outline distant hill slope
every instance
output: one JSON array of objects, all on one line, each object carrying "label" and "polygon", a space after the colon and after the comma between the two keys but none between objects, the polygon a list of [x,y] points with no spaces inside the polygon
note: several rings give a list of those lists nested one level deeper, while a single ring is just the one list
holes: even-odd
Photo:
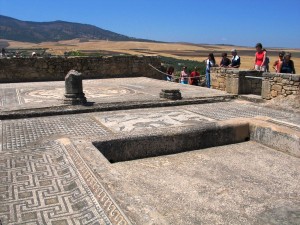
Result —
[{"label": "distant hill slope", "polygon": [[46,22],[31,22],[18,20],[7,16],[0,15],[0,39],[5,39],[24,42],[39,43],[39,42],[52,41],[69,40],[77,38],[90,39],[106,40],[115,41],[149,41],[149,40],[133,38],[123,35],[99,28],[95,26],[86,24],[75,23],[62,21]]}]

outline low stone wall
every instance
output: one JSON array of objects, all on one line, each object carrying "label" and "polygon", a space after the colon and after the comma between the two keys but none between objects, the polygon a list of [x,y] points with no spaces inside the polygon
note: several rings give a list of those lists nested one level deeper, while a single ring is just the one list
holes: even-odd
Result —
[{"label": "low stone wall", "polygon": [[262,87],[262,72],[247,70],[232,69],[217,67],[213,67],[215,68],[211,68],[211,88],[225,91],[229,93],[236,94],[253,94],[260,95]]},{"label": "low stone wall", "polygon": [[230,71],[224,68],[218,67],[214,67],[212,68],[211,69],[211,74],[210,72],[211,78],[211,88],[219,90],[226,91],[226,87],[227,77],[229,74],[229,73],[234,75],[235,74],[238,72],[232,70]]},{"label": "low stone wall", "polygon": [[276,74],[270,73],[266,73],[262,75],[264,79],[263,81],[262,98],[268,100],[274,98],[278,96],[282,96],[286,97],[290,95],[299,95],[299,99],[300,97],[300,75],[294,74],[282,74],[278,73]]},{"label": "low stone wall", "polygon": [[282,96],[286,97],[290,95],[295,95],[300,97],[300,75],[296,74],[263,73],[258,71],[248,70],[231,69],[225,68],[211,68],[211,88],[220,90],[225,91],[229,93],[236,94],[250,94],[261,95],[263,99],[269,100],[278,96]]},{"label": "low stone wall", "polygon": [[160,70],[161,64],[159,57],[133,56],[112,56],[110,57],[87,57],[65,58],[22,58],[0,59],[0,82],[4,83],[17,82],[49,81],[59,81],[63,80],[68,72],[73,69],[78,71],[83,74],[84,79],[103,78],[135,77],[141,76],[158,79],[163,79],[162,75],[150,67],[148,64],[151,64]]}]

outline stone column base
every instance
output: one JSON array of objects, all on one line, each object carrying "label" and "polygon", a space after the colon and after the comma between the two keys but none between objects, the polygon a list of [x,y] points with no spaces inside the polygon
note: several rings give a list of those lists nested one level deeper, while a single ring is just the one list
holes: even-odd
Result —
[{"label": "stone column base", "polygon": [[180,90],[176,89],[172,89],[168,90],[162,89],[162,91],[160,93],[160,98],[164,98],[172,100],[181,100],[182,98],[182,96]]},{"label": "stone column base", "polygon": [[81,105],[87,103],[87,100],[84,93],[80,93],[78,94],[66,94],[64,95],[65,97],[63,101],[64,104],[77,105]]}]

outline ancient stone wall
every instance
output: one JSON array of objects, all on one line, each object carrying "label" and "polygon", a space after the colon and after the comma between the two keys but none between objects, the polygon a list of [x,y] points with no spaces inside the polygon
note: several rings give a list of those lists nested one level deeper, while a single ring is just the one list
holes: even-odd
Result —
[{"label": "ancient stone wall", "polygon": [[299,99],[300,97],[300,75],[294,74],[290,74],[270,73],[266,73],[262,75],[264,79],[263,81],[262,98],[266,99],[270,99],[274,98],[278,96],[282,96],[286,97],[290,95],[299,95]]},{"label": "ancient stone wall", "polygon": [[253,94],[260,95],[262,86],[262,73],[257,71],[247,70],[232,69],[217,67],[211,69],[211,88],[225,91],[229,93],[236,94]]},{"label": "ancient stone wall", "polygon": [[263,99],[271,99],[276,97],[280,95],[285,97],[289,95],[295,95],[300,97],[300,75],[294,74],[263,73],[258,71],[248,70],[243,70],[223,68],[211,68],[211,82],[212,88],[228,92],[234,94],[252,94],[261,95]]},{"label": "ancient stone wall", "polygon": [[147,65],[150,63],[155,67],[160,69],[161,63],[159,57],[131,56],[112,56],[110,57],[87,57],[65,58],[22,58],[0,59],[0,82],[22,82],[45,81],[59,81],[63,80],[68,72],[73,69],[78,71],[83,74],[84,79],[101,78],[137,77],[142,76],[158,79],[162,79],[162,75]]}]

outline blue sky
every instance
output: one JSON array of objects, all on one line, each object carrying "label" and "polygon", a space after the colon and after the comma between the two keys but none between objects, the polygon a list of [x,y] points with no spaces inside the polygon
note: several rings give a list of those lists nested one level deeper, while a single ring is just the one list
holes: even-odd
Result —
[{"label": "blue sky", "polygon": [[227,1],[221,0],[104,0],[0,0],[0,14],[13,17],[21,20],[34,21],[47,21],[62,20],[90,24],[119,33],[133,37],[150,39],[162,41],[175,42],[179,41],[197,43],[220,44],[231,44],[247,46],[254,46],[257,42],[261,42],[265,47],[287,47],[300,48],[300,0],[231,0]]}]

